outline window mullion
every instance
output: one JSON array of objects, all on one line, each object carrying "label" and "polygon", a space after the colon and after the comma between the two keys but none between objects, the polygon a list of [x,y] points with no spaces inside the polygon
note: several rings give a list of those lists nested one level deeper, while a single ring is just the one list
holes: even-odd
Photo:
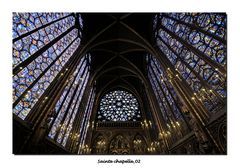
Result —
[{"label": "window mullion", "polygon": [[[66,110],[67,112],[65,114],[64,118],[62,119],[62,123],[64,123],[66,119],[67,115],[70,111],[70,106],[72,106],[73,101],[75,97],[76,95],[77,98],[77,99],[74,104],[74,108],[73,108],[68,121],[67,120],[66,128],[63,133],[63,135],[61,141],[61,142],[58,142],[61,144],[63,140],[64,138],[64,134],[65,136],[68,126],[69,128],[69,123],[72,116],[74,112],[74,109],[77,103],[78,99],[80,99],[79,97],[81,93],[81,89],[83,88],[84,81],[81,81],[80,85],[79,83],[74,92],[75,93],[72,97],[71,101],[69,103],[68,109]],[[86,65],[84,72],[82,72],[81,76],[82,76],[87,73],[87,67]],[[77,93],[78,89],[80,89],[79,92],[78,91]],[[77,94],[78,94],[77,97],[76,94]]]},{"label": "window mullion", "polygon": [[44,52],[52,46],[63,37],[73,30],[75,27],[73,26],[67,30],[63,33],[51,41],[47,44],[37,51],[32,55],[22,62],[16,66],[13,70],[13,74],[16,75],[17,73],[21,71],[22,67],[26,67],[29,64]]},{"label": "window mullion", "polygon": [[[152,68],[150,70],[150,66],[149,68],[149,74],[151,78],[150,77],[150,81],[152,78],[152,84],[153,84],[155,89],[156,89],[155,92],[155,94],[156,92],[155,97],[157,93],[158,97],[157,101],[158,100],[159,100],[158,103],[161,103],[164,110],[165,115],[169,122],[170,122],[170,118],[168,112],[167,114],[167,110],[165,106],[164,105],[163,101],[161,101],[162,99],[159,93],[156,85],[158,84],[155,82],[154,81],[157,79],[154,78],[152,73],[153,73]],[[166,117],[163,117],[165,121],[166,121],[165,118]],[[162,113],[161,115],[163,115]],[[155,80],[153,80],[154,79],[155,79]]]},{"label": "window mullion", "polygon": [[203,53],[192,46],[190,45],[182,39],[173,33],[162,25],[160,27],[171,36],[176,39],[180,42],[188,49],[198,56],[202,59],[203,59],[210,65],[215,68],[218,68],[221,73],[226,74],[226,72],[225,68],[214,61]]},{"label": "window mullion", "polygon": [[223,39],[215,35],[204,30],[193,24],[190,24],[183,21],[179,20],[167,15],[168,14],[163,13],[162,15],[166,18],[168,18],[175,21],[179,24],[183,24],[187,26],[192,30],[196,30],[215,39],[224,44],[225,46],[226,44],[226,40]]},{"label": "window mullion", "polygon": [[[70,92],[73,88],[74,83],[78,76],[78,73],[80,73],[81,68],[82,64],[86,61],[83,61],[81,65],[80,67],[79,65],[79,68],[78,72],[75,77],[74,76],[74,80],[73,80],[71,85],[69,89],[67,94],[66,94],[63,102],[62,103],[61,108],[59,108],[58,115],[55,120],[55,122],[58,118],[58,117],[62,111],[61,112],[63,104],[67,101],[66,100],[68,97],[70,93]],[[64,121],[66,116],[71,103],[73,98],[73,96],[71,97],[66,109],[64,111],[64,115],[61,119],[60,124],[61,126]],[[61,128],[60,128],[56,131],[55,135],[55,139],[54,137],[55,141],[56,141]],[[73,94],[75,95],[75,91]],[[75,87],[74,91],[76,89]]]},{"label": "window mullion", "polygon": [[[31,88],[39,81],[40,78],[41,80],[42,75],[43,77],[45,73],[54,65],[67,49],[69,49],[70,46],[76,41],[77,37],[62,51],[61,55],[60,53],[58,57],[57,55],[57,58],[44,70],[33,82],[21,95],[22,96],[19,96],[17,100],[13,103],[13,109],[18,103]],[[54,51],[55,53],[55,50]]]},{"label": "window mullion", "polygon": [[156,79],[158,85],[161,91],[162,92],[168,106],[168,109],[170,109],[171,115],[174,117],[172,118],[170,119],[176,121],[176,117],[170,104],[169,103],[165,93],[163,90],[163,89],[160,83],[159,82],[159,81],[153,69],[153,67],[151,67],[151,69],[155,79]]},{"label": "window mullion", "polygon": [[[37,31],[46,27],[57,22],[70,16],[74,14],[70,14],[68,15],[63,17],[48,23],[39,27],[28,32],[17,37],[13,39],[13,43],[27,36],[33,34],[31,33],[37,32]],[[42,22],[40,18],[41,24]]]}]

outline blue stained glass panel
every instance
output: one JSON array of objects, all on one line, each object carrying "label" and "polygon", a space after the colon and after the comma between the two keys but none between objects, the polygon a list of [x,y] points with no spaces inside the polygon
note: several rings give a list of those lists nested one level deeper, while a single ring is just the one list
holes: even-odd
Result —
[{"label": "blue stained glass panel", "polygon": [[[77,67],[65,88],[60,98],[56,104],[55,109],[55,113],[57,113],[57,116],[48,135],[49,137],[53,139],[56,135],[57,133],[57,142],[61,144],[63,140],[63,144],[66,143],[66,138],[69,136],[72,126],[74,120],[80,103],[89,77],[89,71],[88,67],[86,63],[89,55],[83,57]],[[84,79],[83,81],[81,80]],[[72,96],[75,95],[74,97]]]},{"label": "blue stained glass panel", "polygon": [[[66,58],[66,55],[64,59],[66,59],[64,64],[57,64],[59,65],[54,64],[39,80],[26,94],[24,98],[23,97],[17,105],[23,103],[23,104],[27,104],[29,106],[23,106],[23,110],[21,111],[17,109],[19,108],[14,107],[14,113],[18,115],[20,118],[25,119],[25,118],[30,111],[32,107],[33,107],[44,92],[48,87],[53,80],[57,75],[67,61],[72,55],[68,55]],[[70,53],[68,52],[72,53],[76,50],[80,43],[80,40],[78,39],[74,41],[74,42],[65,52]],[[34,72],[34,74],[39,73],[41,73],[40,72],[35,69]]]},{"label": "blue stained glass panel", "polygon": [[43,28],[25,37],[14,42],[13,47],[13,67],[15,67],[19,64],[24,61],[28,58],[35,53],[45,45],[60,35],[68,29],[74,25],[75,21],[74,17],[70,16],[66,18],[50,25],[45,28]]}]

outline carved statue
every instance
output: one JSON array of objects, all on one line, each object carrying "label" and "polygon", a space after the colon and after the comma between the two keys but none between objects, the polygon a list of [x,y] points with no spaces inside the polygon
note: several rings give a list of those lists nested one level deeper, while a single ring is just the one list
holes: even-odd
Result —
[{"label": "carved statue", "polygon": [[199,144],[198,146],[199,150],[200,153],[204,154],[208,154],[210,152],[211,154],[211,147],[205,133],[204,132],[197,122],[195,118],[190,112],[187,112],[185,113],[188,119],[189,119],[189,123],[192,129]]}]

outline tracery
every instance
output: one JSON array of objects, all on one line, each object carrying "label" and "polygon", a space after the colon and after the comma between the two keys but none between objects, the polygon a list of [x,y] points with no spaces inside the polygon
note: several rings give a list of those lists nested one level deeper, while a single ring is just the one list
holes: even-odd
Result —
[{"label": "tracery", "polygon": [[108,93],[103,96],[100,102],[100,105],[97,117],[99,121],[104,121],[102,122],[109,121],[139,121],[141,117],[139,106],[137,99],[130,93],[126,91],[122,90],[116,90]]}]

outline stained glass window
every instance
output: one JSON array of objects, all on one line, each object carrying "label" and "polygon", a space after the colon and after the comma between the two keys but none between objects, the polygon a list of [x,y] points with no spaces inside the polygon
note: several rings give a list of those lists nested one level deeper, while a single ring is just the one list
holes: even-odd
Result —
[{"label": "stained glass window", "polygon": [[89,77],[89,66],[87,63],[90,56],[88,53],[87,55],[80,60],[80,62],[75,71],[69,80],[68,83],[62,93],[60,97],[55,106],[56,119],[53,122],[53,124],[49,133],[48,136],[53,139],[55,138],[57,142],[57,143],[62,144],[64,147],[71,132],[75,118],[79,108]]},{"label": "stained glass window", "polygon": [[177,103],[180,103],[176,93],[173,88],[171,84],[167,79],[165,74],[164,74],[160,65],[156,58],[150,55],[148,55],[148,60],[147,58],[148,64],[148,76],[158,102],[162,113],[163,119],[164,119],[166,123],[179,122],[184,122],[183,119],[182,113]]},{"label": "stained glass window", "polygon": [[80,44],[81,40],[79,37],[79,33],[80,29],[74,28],[75,22],[75,18],[73,14],[67,13],[13,13],[13,90],[13,113],[24,120],[45,91],[63,68],[76,50]]},{"label": "stained glass window", "polygon": [[155,29],[155,37],[157,45],[162,52],[174,66],[176,71],[188,84],[191,88],[194,94],[204,105],[209,111],[214,111],[218,106],[222,99],[226,97],[226,75],[218,69],[226,69],[226,15],[221,13],[165,13],[156,15],[154,21],[153,26]]},{"label": "stained glass window", "polygon": [[[169,139],[169,144],[175,142],[180,139],[185,135],[189,133],[189,129],[183,113],[181,110],[181,106],[182,104],[171,83],[168,79],[166,75],[163,71],[158,60],[153,56],[151,55],[146,55],[148,77],[156,98],[160,109],[159,114],[158,112],[159,117],[163,119],[164,121],[162,124],[164,129],[160,130],[161,134],[167,135],[166,139]],[[168,135],[173,135],[171,136]]]},{"label": "stained glass window", "polygon": [[[53,23],[49,25],[43,25],[41,20],[37,13],[31,13],[33,14],[25,13],[13,13],[13,33],[19,35],[19,37],[15,39],[13,39],[14,43],[13,44],[13,67],[15,67],[27,59],[32,55],[35,53],[45,45],[60,35],[68,29],[73,26],[75,22],[75,18],[72,16],[63,19]],[[35,21],[33,24],[31,21],[32,18],[31,15],[35,15]],[[33,29],[39,27],[41,26],[42,27],[38,30],[34,31],[29,31]],[[55,18],[54,15],[47,17],[49,18],[53,17],[53,18],[48,20],[52,20]],[[32,34],[30,34],[25,36],[23,35],[28,32]],[[41,16],[41,18],[46,18],[43,16]],[[12,37],[16,37],[15,35]]]},{"label": "stained glass window", "polygon": [[80,146],[84,145],[85,143],[86,138],[89,125],[90,125],[90,118],[92,111],[93,106],[95,98],[95,88],[92,88],[89,95],[88,100],[88,102],[84,113],[83,120],[82,120],[79,132],[80,138],[79,143],[80,141]]},{"label": "stained glass window", "polygon": [[[15,86],[13,95],[14,101],[20,96],[21,96],[24,91],[45,71],[52,63],[59,63],[59,59],[61,61],[63,66],[63,60],[67,59],[62,57],[65,55],[60,55],[66,48],[70,46],[71,48],[70,44],[77,38],[77,29],[75,29],[65,36],[51,47],[44,52],[34,60],[27,66],[21,70],[18,74],[14,75],[13,80]],[[77,40],[74,44],[78,43]]]},{"label": "stained glass window", "polygon": [[14,38],[18,37],[39,27],[48,23],[69,15],[69,13],[13,13],[13,38]]},{"label": "stained glass window", "polygon": [[[165,27],[166,28],[165,33],[168,34],[167,31],[173,32],[180,40],[177,41],[185,40],[184,41],[192,46],[214,61],[224,66],[226,65],[226,46],[223,42],[226,38],[226,14],[213,14],[215,13],[208,14],[204,13],[200,14],[191,13],[193,14],[181,13],[182,14],[176,13],[170,14],[163,14],[159,15],[159,21],[163,29],[157,30],[161,33]],[[169,40],[173,42],[176,38]],[[215,35],[211,37],[209,34]]]},{"label": "stained glass window", "polygon": [[139,104],[135,96],[132,94],[126,91],[120,90],[116,90],[110,92],[106,94],[101,98],[100,105],[98,112],[97,120],[105,122],[106,121],[139,121],[141,117],[139,106]]}]

